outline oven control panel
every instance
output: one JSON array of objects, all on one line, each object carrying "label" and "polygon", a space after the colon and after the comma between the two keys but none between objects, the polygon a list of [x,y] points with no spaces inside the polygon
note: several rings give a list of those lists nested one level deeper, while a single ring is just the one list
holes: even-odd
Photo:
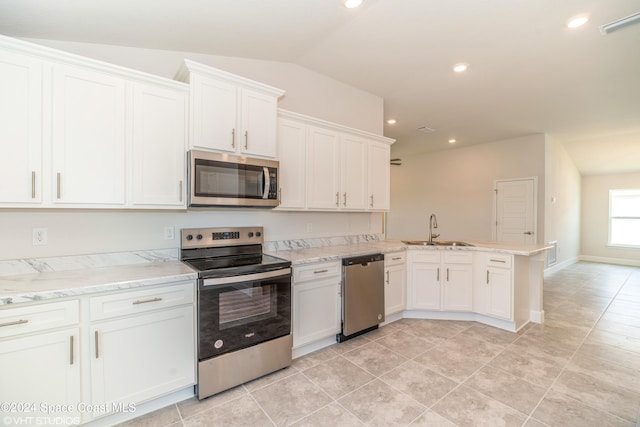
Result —
[{"label": "oven control panel", "polygon": [[263,244],[263,227],[246,227],[224,228],[217,227],[215,228],[190,228],[181,230],[181,248],[197,248],[223,246],[228,246],[254,244]]}]

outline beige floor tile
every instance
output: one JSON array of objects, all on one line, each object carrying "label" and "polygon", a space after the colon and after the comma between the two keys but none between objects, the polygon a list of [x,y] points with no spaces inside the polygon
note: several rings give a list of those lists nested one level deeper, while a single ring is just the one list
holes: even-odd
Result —
[{"label": "beige floor tile", "polygon": [[285,378],[294,375],[300,371],[294,366],[290,366],[288,367],[263,376],[244,384],[245,389],[249,392],[251,392]]},{"label": "beige floor tile", "polygon": [[530,414],[543,397],[547,389],[543,387],[537,386],[502,370],[487,366],[475,374],[464,383],[464,385],[492,398],[517,410],[525,414]]},{"label": "beige floor tile", "polygon": [[520,354],[532,354],[549,359],[562,366],[566,365],[574,353],[575,350],[572,345],[566,345],[558,341],[549,340],[544,338],[527,336],[526,335],[519,338],[505,349]]},{"label": "beige floor tile", "polygon": [[371,342],[371,341],[366,335],[359,336],[348,340],[344,342],[335,344],[330,347],[332,350],[338,354],[343,354],[353,350]]},{"label": "beige floor tile", "polygon": [[379,378],[395,389],[403,393],[408,395],[418,402],[428,407],[431,406],[457,386],[459,384],[443,376],[414,361],[409,361]]},{"label": "beige floor tile", "polygon": [[450,421],[436,413],[431,410],[427,411],[410,424],[410,427],[456,427],[456,425]]},{"label": "beige floor tile", "polygon": [[334,402],[326,406],[297,422],[291,425],[294,427],[319,427],[323,426],[340,427],[360,427],[365,425],[355,416],[338,404]]},{"label": "beige floor tile", "polygon": [[477,392],[465,386],[462,386],[456,389],[435,405],[431,409],[459,426],[485,426],[489,427],[498,426],[522,426],[527,417],[523,414],[510,407]]},{"label": "beige floor tile", "polygon": [[324,348],[294,360],[292,366],[299,370],[304,370],[335,357],[336,357],[341,353],[337,351],[337,345],[332,345],[332,346]]},{"label": "beige floor tile", "polygon": [[562,393],[596,409],[616,415],[629,421],[635,421],[638,415],[640,408],[640,394],[617,386],[585,374],[567,370],[562,373],[552,388],[552,390]]},{"label": "beige floor tile", "polygon": [[640,339],[630,337],[597,329],[594,329],[587,338],[586,343],[596,343],[605,344],[620,348],[637,353],[640,353]]},{"label": "beige floor tile", "polygon": [[583,427],[587,426],[602,427],[631,427],[630,423],[614,415],[600,411],[573,399],[563,394],[556,392],[549,392],[532,415],[534,418],[554,427]]},{"label": "beige floor tile", "polygon": [[425,320],[421,319],[420,321],[410,324],[408,330],[413,335],[438,343],[453,337],[473,325],[473,322],[462,322],[439,320]]},{"label": "beige floor tile", "polygon": [[313,382],[318,385],[330,396],[335,399],[339,398],[374,379],[375,377],[363,369],[357,366],[341,356],[339,356],[324,363],[312,367],[303,371],[303,374]]},{"label": "beige floor tile", "polygon": [[277,426],[283,426],[288,425],[314,412],[330,403],[332,399],[318,386],[314,384],[307,378],[303,375],[299,373],[262,388],[252,393],[253,397]]},{"label": "beige floor tile", "polygon": [[172,425],[181,421],[180,415],[175,404],[139,417],[129,421],[119,424],[118,427],[163,427]]},{"label": "beige floor tile", "polygon": [[550,427],[550,426],[540,421],[533,418],[529,418],[525,424],[524,423],[523,427]]},{"label": "beige floor tile", "polygon": [[394,352],[375,342],[370,342],[364,345],[342,355],[356,365],[364,369],[375,376],[379,376],[393,369],[408,360],[407,358]]},{"label": "beige floor tile", "polygon": [[501,369],[511,374],[535,385],[542,387],[548,388],[558,376],[562,369],[561,365],[549,358],[530,353],[516,353],[510,350],[505,350],[489,363],[495,368]]},{"label": "beige floor tile", "polygon": [[264,427],[272,427],[273,423],[257,404],[249,395],[245,395],[238,398],[218,407],[197,414],[184,420],[184,427],[243,427],[247,426]]},{"label": "beige floor tile", "polygon": [[[618,387],[622,387],[640,394],[640,370],[628,364],[619,364],[609,358],[601,359],[590,357],[584,353],[578,352],[567,366],[568,370],[589,375],[602,381],[609,383]],[[637,361],[637,365],[640,365],[640,357],[636,355]]]},{"label": "beige floor tile", "polygon": [[417,337],[398,329],[396,332],[382,337],[376,340],[375,342],[387,348],[408,358],[412,358],[434,347],[434,343],[422,338]]},{"label": "beige floor tile", "polygon": [[497,328],[477,323],[460,333],[461,336],[465,336],[484,341],[496,345],[505,346],[515,341],[521,334],[507,331]]},{"label": "beige floor tile", "polygon": [[640,358],[637,353],[613,346],[600,343],[589,343],[587,342],[581,346],[576,354],[588,357],[606,361],[627,367],[635,370],[640,371]]},{"label": "beige floor tile", "polygon": [[380,380],[375,380],[371,382],[342,398],[338,402],[362,421],[371,426],[376,426],[407,425],[418,417],[426,408],[405,394],[399,392]]},{"label": "beige floor tile", "polygon": [[247,394],[247,392],[242,385],[217,394],[200,401],[196,397],[182,401],[177,404],[178,409],[182,418],[187,418],[199,413],[226,403],[239,397]]},{"label": "beige floor tile", "polygon": [[465,352],[453,352],[441,346],[435,348],[420,355],[413,359],[413,360],[438,373],[454,381],[461,383],[486,364],[489,359],[480,358]]}]

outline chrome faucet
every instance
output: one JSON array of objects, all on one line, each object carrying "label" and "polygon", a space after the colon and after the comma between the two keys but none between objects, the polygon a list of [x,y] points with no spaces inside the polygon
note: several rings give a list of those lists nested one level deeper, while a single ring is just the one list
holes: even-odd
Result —
[{"label": "chrome faucet", "polygon": [[429,223],[429,227],[428,244],[431,245],[433,244],[433,239],[434,239],[440,236],[439,234],[435,234],[433,233],[433,229],[437,229],[438,227],[436,216],[433,212],[430,216]]}]

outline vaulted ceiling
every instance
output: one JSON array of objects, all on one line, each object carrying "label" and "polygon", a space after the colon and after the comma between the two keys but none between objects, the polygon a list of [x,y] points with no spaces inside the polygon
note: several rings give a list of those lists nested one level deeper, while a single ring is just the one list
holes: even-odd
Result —
[{"label": "vaulted ceiling", "polygon": [[[385,118],[396,118],[396,125],[385,125],[385,135],[396,139],[394,156],[452,148],[544,132],[563,143],[583,174],[640,171],[640,24],[602,36],[598,26],[640,12],[639,0],[366,0],[359,9],[346,9],[339,0],[125,0],[96,1],[76,0],[1,0],[0,5],[0,33],[12,37],[49,39],[183,51],[293,62],[384,98]],[[590,19],[584,26],[572,30],[565,26],[569,18],[586,13]],[[460,61],[470,65],[465,73],[454,73],[451,68]],[[417,130],[424,125],[435,130],[429,133]]]}]

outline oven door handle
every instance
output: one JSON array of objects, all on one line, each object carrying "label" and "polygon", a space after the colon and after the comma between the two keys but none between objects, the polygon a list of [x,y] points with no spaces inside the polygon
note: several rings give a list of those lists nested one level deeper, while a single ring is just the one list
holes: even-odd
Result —
[{"label": "oven door handle", "polygon": [[263,167],[263,183],[264,183],[262,199],[268,199],[270,186],[270,176],[268,167]]},{"label": "oven door handle", "polygon": [[265,279],[284,276],[291,275],[292,270],[289,266],[288,268],[275,270],[273,271],[258,273],[244,275],[225,277],[204,279],[202,284],[204,287],[209,286],[221,285],[235,283],[240,283],[245,282]]}]

